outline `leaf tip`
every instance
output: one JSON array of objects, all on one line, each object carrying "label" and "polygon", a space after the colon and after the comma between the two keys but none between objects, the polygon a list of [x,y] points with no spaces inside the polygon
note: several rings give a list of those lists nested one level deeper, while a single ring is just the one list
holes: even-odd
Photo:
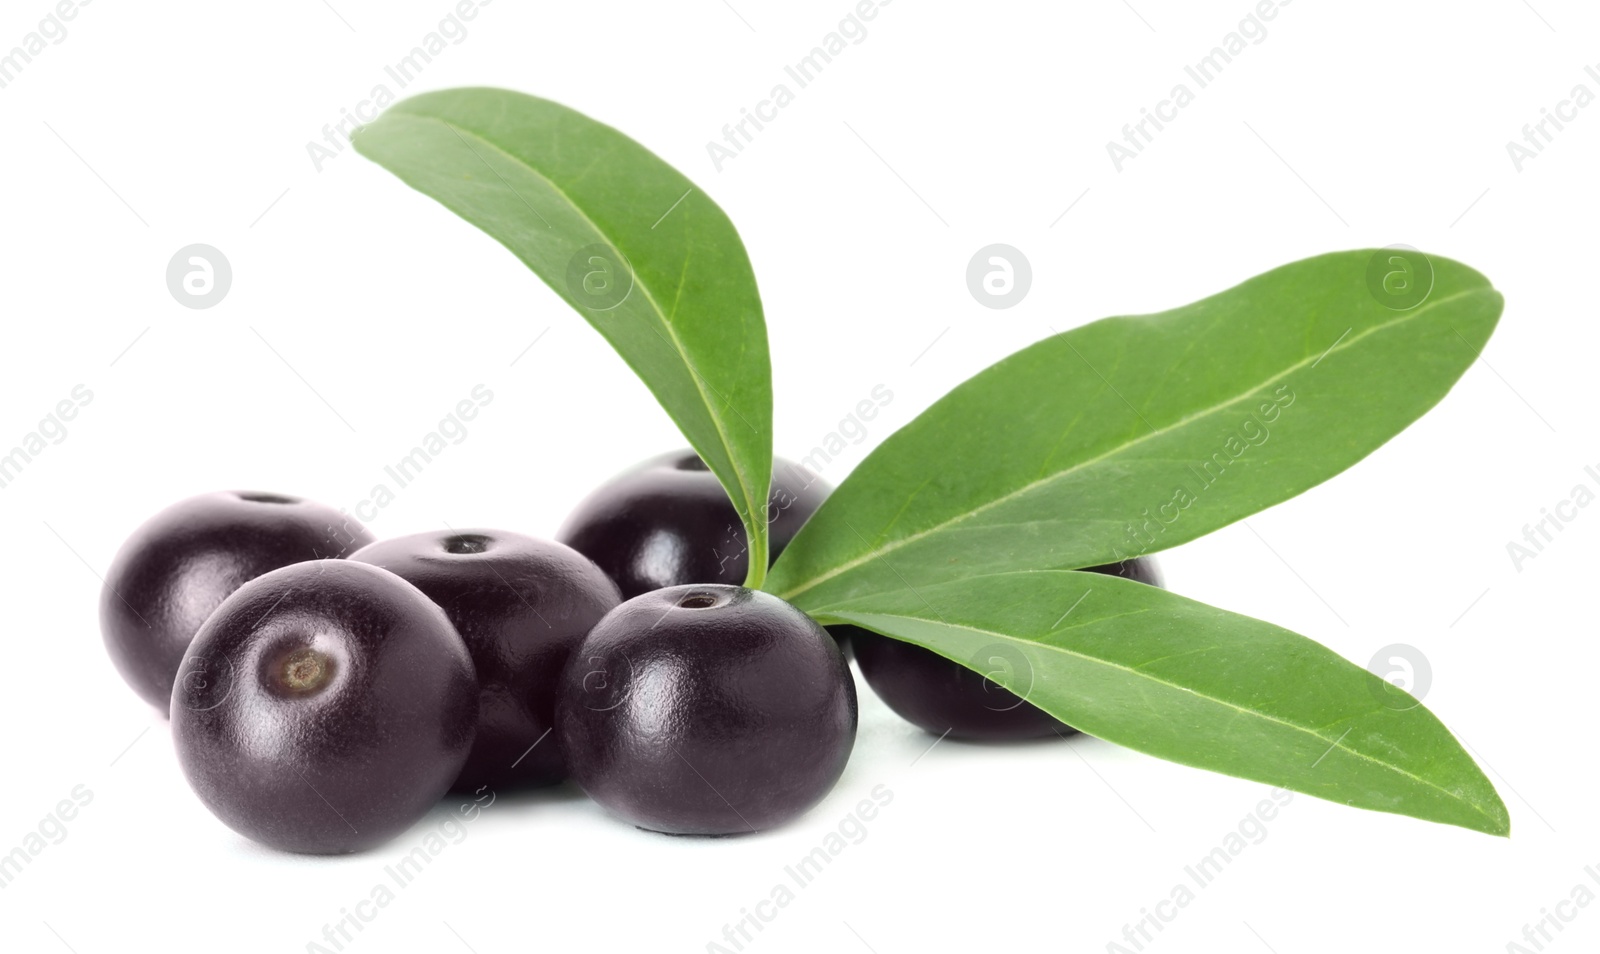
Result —
[{"label": "leaf tip", "polygon": [[1511,820],[1509,812],[1502,798],[1489,780],[1480,770],[1479,775],[1484,787],[1480,796],[1467,802],[1478,813],[1478,817],[1470,827],[1476,831],[1496,837],[1509,838],[1511,831]]}]

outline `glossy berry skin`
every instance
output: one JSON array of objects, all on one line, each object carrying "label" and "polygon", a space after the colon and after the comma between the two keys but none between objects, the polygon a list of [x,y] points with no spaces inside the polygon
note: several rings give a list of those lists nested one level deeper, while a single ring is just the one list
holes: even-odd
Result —
[{"label": "glossy berry skin", "polygon": [[166,712],[177,671],[191,640],[207,617],[239,586],[271,570],[308,560],[339,558],[372,541],[374,537],[333,508],[294,496],[251,492],[216,492],[193,497],[168,507],[139,527],[114,556],[101,593],[100,617],[103,640],[114,663],[128,684],[147,701]]},{"label": "glossy berry skin", "polygon": [[374,543],[352,554],[349,559],[384,567],[417,587],[444,611],[463,639],[475,665],[481,690],[476,741],[454,789],[463,793],[554,784],[567,774],[559,742],[552,736],[556,689],[568,657],[596,623],[621,601],[614,583],[592,562],[566,545],[497,530],[469,530],[418,534]]},{"label": "glossy berry skin", "polygon": [[470,654],[442,611],[411,584],[378,567],[350,561],[315,561],[272,571],[238,589],[204,624],[189,649],[171,703],[172,729],[180,764],[195,792],[216,816],[239,833],[268,846],[292,852],[331,854],[359,851],[383,843],[419,820],[448,790],[468,756],[477,717],[477,685]]},{"label": "glossy berry skin", "polygon": [[595,801],[640,828],[675,834],[723,835],[768,829],[798,816],[824,797],[841,775],[854,742],[858,712],[854,684],[842,655],[827,633],[800,610],[770,594],[727,585],[688,585],[653,591],[623,603],[594,628],[567,666],[558,703],[557,724],[573,778]]},{"label": "glossy berry skin", "polygon": [[[1076,730],[970,668],[920,646],[887,637],[855,627],[848,627],[861,674],[879,697],[899,715],[930,733],[968,740],[1013,740],[1072,733]],[[1085,569],[1122,577],[1155,586],[1163,583],[1153,558],[1141,557],[1128,561]],[[1006,660],[996,659],[996,665],[1004,665]]]},{"label": "glossy berry skin", "polygon": [[[556,537],[593,560],[616,582],[625,600],[664,587],[695,583],[739,584],[745,580],[748,564],[746,537],[735,508],[717,478],[691,449],[657,456],[603,485],[578,504]],[[775,460],[768,509],[770,558],[775,559],[832,489],[815,475],[797,464],[780,459]]]}]

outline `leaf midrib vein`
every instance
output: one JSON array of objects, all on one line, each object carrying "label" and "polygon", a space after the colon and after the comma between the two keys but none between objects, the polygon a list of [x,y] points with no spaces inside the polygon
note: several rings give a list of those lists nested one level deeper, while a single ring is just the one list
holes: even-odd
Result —
[{"label": "leaf midrib vein", "polygon": [[[1185,693],[1232,710],[1238,715],[1254,717],[1289,728],[1322,741],[1329,741],[1321,733],[1260,711],[1240,706],[1226,700],[1161,679],[1127,666],[1057,646],[975,626],[919,617],[901,613],[865,613],[859,615],[886,617],[949,627],[1074,657],[1093,665],[1119,670],[1139,679]],[[1341,736],[1332,746],[1350,755],[1412,780],[1422,786],[1444,794],[1454,801],[1466,804],[1487,820],[1498,822],[1498,817],[1491,814],[1476,802],[1395,765],[1380,760],[1342,744],[1345,736]],[[1124,616],[1152,611],[1140,610]],[[1087,621],[1076,626],[1092,625]],[[849,620],[859,625],[861,620]],[[836,610],[833,615],[842,615]]]},{"label": "leaf midrib vein", "polygon": [[[641,281],[637,283],[652,309],[666,329],[672,344],[690,372],[690,377],[734,471],[745,499],[745,524],[753,529],[757,504],[749,478],[734,451],[722,422],[707,394],[698,367],[684,347],[680,338],[647,284]],[[464,127],[438,116],[405,110],[404,115],[430,120],[467,134],[543,181],[558,195],[602,238],[614,245],[612,239],[563,188],[543,172],[472,128]]]},{"label": "leaf midrib vein", "polygon": [[933,526],[862,554],[779,594],[781,598],[792,602],[799,595],[832,578],[1009,501],[1122,453],[1147,440],[1164,435],[1195,421],[1216,413],[1247,399],[1310,363],[1318,363],[1330,355],[1348,349],[1366,337],[1420,317],[1431,309],[1460,298],[1492,291],[1488,286],[1465,289],[1417,308],[1385,323],[1375,325],[1335,346],[1321,356],[1309,355],[1240,394],[1113,447],[1102,453],[1049,476],[1032,481],[1017,489],[969,510],[957,514]]}]

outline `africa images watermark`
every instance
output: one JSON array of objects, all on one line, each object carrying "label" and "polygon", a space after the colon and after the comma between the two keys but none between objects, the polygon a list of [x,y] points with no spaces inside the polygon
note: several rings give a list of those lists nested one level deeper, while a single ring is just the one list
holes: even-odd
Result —
[{"label": "africa images watermark", "polygon": [[[1584,881],[1579,881],[1570,888],[1567,897],[1550,906],[1541,908],[1539,919],[1524,925],[1520,940],[1514,939],[1506,944],[1506,954],[1542,954],[1557,940],[1562,932],[1596,901],[1597,896],[1594,888]],[[1584,873],[1591,882],[1600,886],[1600,870],[1595,866],[1585,866]]]},{"label": "africa images watermark", "polygon": [[[843,453],[847,446],[861,444],[868,437],[868,423],[874,420],[882,409],[893,401],[894,393],[881,383],[870,389],[870,399],[863,398],[798,464],[780,461],[776,463],[766,511],[767,522],[771,526],[786,510],[800,501],[796,495],[810,488],[839,454]],[[730,524],[725,529],[725,536],[714,551],[720,569],[747,552],[748,544],[742,527]]]},{"label": "africa images watermark", "polygon": [[341,108],[341,116],[337,121],[323,125],[321,140],[309,140],[304,147],[317,172],[322,172],[326,162],[343,153],[349,144],[351,136],[360,125],[374,121],[383,110],[397,100],[396,92],[412,85],[429,66],[452,45],[460,45],[469,35],[467,23],[477,18],[482,8],[491,4],[494,0],[460,0],[414,48],[393,63],[384,65],[385,80],[374,85],[366,97],[350,107]]},{"label": "africa images watermark", "polygon": [[24,469],[51,446],[63,443],[70,434],[66,423],[75,419],[81,410],[93,401],[95,395],[84,385],[78,384],[71,389],[69,397],[61,400],[38,423],[35,429],[24,435],[18,443],[8,451],[0,451],[0,490],[6,489],[16,481]]},{"label": "africa images watermark", "polygon": [[480,817],[483,811],[493,805],[497,795],[486,787],[480,787],[471,801],[459,803],[451,814],[425,834],[411,850],[383,868],[384,878],[374,883],[367,897],[341,909],[339,918],[324,925],[321,941],[313,940],[306,943],[306,954],[339,954],[371,923],[398,898],[398,892],[410,887],[449,847],[463,843],[468,835],[467,825]]},{"label": "africa images watermark", "polygon": [[[1524,124],[1522,128],[1522,141],[1507,140],[1506,150],[1515,170],[1519,173],[1524,171],[1527,162],[1540,156],[1560,132],[1565,131],[1567,125],[1580,117],[1580,111],[1595,103],[1597,96],[1587,83],[1578,82],[1569,92],[1567,97],[1557,102],[1554,106],[1541,108],[1541,117],[1535,122]],[[1591,80],[1600,86],[1600,68],[1586,63],[1584,71]]]},{"label": "africa images watermark", "polygon": [[1286,383],[1274,389],[1271,400],[1264,399],[1207,459],[1187,464],[1187,476],[1194,479],[1191,485],[1181,484],[1174,488],[1168,500],[1154,507],[1142,510],[1136,520],[1125,526],[1127,550],[1117,546],[1113,551],[1117,561],[1129,560],[1160,548],[1160,536],[1210,488],[1224,478],[1229,468],[1248,454],[1250,450],[1266,443],[1271,435],[1270,427],[1297,398]]},{"label": "africa images watermark", "polygon": [[752,107],[741,107],[739,119],[722,127],[722,141],[708,140],[706,150],[716,171],[723,171],[724,163],[739,156],[761,131],[796,100],[796,90],[804,90],[839,56],[851,46],[861,44],[868,36],[867,22],[875,19],[882,8],[891,4],[893,0],[861,0],[809,53],[783,68],[786,80],[775,84],[766,97]]},{"label": "africa images watermark", "polygon": [[1184,869],[1185,878],[1173,884],[1167,897],[1149,906],[1141,908],[1137,919],[1124,925],[1121,940],[1111,940],[1105,945],[1106,954],[1140,954],[1199,897],[1198,892],[1210,887],[1227,868],[1250,847],[1262,844],[1268,836],[1268,826],[1293,799],[1293,793],[1283,789],[1273,789],[1269,799],[1262,799],[1212,850]]},{"label": "africa images watermark", "polygon": [[1025,254],[1015,247],[1004,244],[992,244],[978,250],[969,261],[966,273],[966,282],[970,293],[976,302],[988,308],[1002,310],[1018,305],[1030,290],[1032,276],[1031,265]]},{"label": "africa images watermark", "polygon": [[76,19],[82,7],[88,6],[94,0],[59,0],[39,22],[34,30],[26,34],[19,43],[8,51],[0,50],[0,90],[11,86],[23,71],[52,46],[58,46],[66,40],[69,34],[67,23]]},{"label": "africa images watermark", "polygon": [[78,784],[69,793],[70,798],[64,798],[37,824],[36,829],[25,834],[18,845],[0,857],[0,891],[8,888],[34,860],[50,846],[60,845],[68,836],[68,824],[75,819],[80,811],[92,803],[95,794],[85,784]]},{"label": "africa images watermark", "polygon": [[1541,508],[1541,518],[1533,523],[1524,525],[1521,542],[1515,539],[1506,542],[1506,550],[1514,568],[1519,573],[1523,572],[1526,563],[1537,558],[1589,505],[1597,499],[1596,488],[1600,488],[1600,470],[1594,465],[1588,465],[1583,469],[1589,483],[1577,482],[1566,497],[1549,507]]},{"label": "africa images watermark", "polygon": [[879,811],[893,802],[894,792],[882,783],[871,788],[870,799],[861,799],[811,851],[783,868],[784,877],[773,884],[766,897],[749,907],[741,907],[739,919],[724,925],[720,941],[710,940],[705,947],[707,954],[739,954],[798,897],[797,891],[809,887],[848,847],[861,844],[868,836],[867,824],[877,818]]},{"label": "africa images watermark", "polygon": [[1193,64],[1186,64],[1183,71],[1196,86],[1192,89],[1188,82],[1180,82],[1173,86],[1166,98],[1159,101],[1152,107],[1142,107],[1140,120],[1122,126],[1123,141],[1107,140],[1106,150],[1117,172],[1124,171],[1126,163],[1142,154],[1146,147],[1197,98],[1197,90],[1207,89],[1249,46],[1262,44],[1269,34],[1267,23],[1275,19],[1283,7],[1289,6],[1292,0],[1261,0],[1239,22],[1235,30],[1224,36],[1219,44]]},{"label": "africa images watermark", "polygon": [[484,385],[479,383],[470,390],[470,399],[463,399],[407,454],[382,468],[386,479],[376,483],[366,497],[349,508],[339,508],[345,519],[339,527],[327,527],[328,538],[335,550],[342,551],[353,543],[361,526],[375,521],[382,510],[388,507],[397,497],[397,492],[414,483],[424,470],[451,446],[461,444],[470,434],[467,423],[475,419],[484,407],[491,403],[496,395]]},{"label": "africa images watermark", "polygon": [[828,467],[836,456],[844,452],[848,444],[860,445],[868,436],[868,423],[874,420],[881,409],[886,407],[894,400],[895,394],[883,384],[876,384],[869,392],[870,400],[865,398],[857,402],[852,411],[839,421],[837,428],[825,435],[822,439],[799,463],[803,469],[813,475],[820,476]]},{"label": "africa images watermark", "polygon": [[197,310],[208,309],[218,304],[227,296],[232,280],[231,264],[224,253],[213,246],[205,244],[192,244],[177,251],[169,261],[166,273],[167,286],[174,299],[183,306]]},{"label": "africa images watermark", "polygon": [[1386,708],[1398,711],[1404,711],[1418,707],[1432,686],[1432,667],[1426,655],[1417,647],[1401,643],[1394,643],[1382,647],[1375,652],[1366,668],[1379,679],[1368,683],[1369,693]]}]

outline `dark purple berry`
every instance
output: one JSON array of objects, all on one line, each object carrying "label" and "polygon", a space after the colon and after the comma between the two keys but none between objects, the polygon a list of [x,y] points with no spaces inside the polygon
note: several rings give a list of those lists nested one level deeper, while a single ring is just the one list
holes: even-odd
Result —
[{"label": "dark purple berry", "polygon": [[[1077,731],[977,671],[920,646],[851,626],[834,626],[832,631],[847,630],[863,677],[879,697],[896,713],[928,732],[960,739],[985,740],[1023,739]],[[1087,568],[1093,572],[1104,573],[1159,587],[1163,582],[1153,558],[1141,557],[1119,563]]]},{"label": "dark purple berry", "polygon": [[367,531],[330,507],[296,497],[257,492],[217,492],[189,498],[163,510],[136,530],[118,551],[107,574],[100,601],[101,630],[108,652],[124,679],[142,697],[165,712],[183,655],[202,623],[235,589],[266,572],[304,561],[342,557],[374,539]]},{"label": "dark purple berry", "polygon": [[[695,583],[742,584],[748,567],[747,542],[739,517],[725,490],[696,453],[688,449],[652,458],[606,483],[583,500],[569,517],[556,537],[592,559],[616,582],[625,600],[664,587]],[[768,510],[770,558],[774,561],[831,490],[825,482],[801,466],[781,459],[775,461]]]},{"label": "dark purple berry", "polygon": [[374,543],[351,555],[350,560],[382,566],[414,585],[445,611],[464,641],[476,667],[480,689],[479,725],[472,750],[454,789],[472,793],[485,786],[495,790],[554,784],[567,775],[559,740],[551,738],[558,680],[571,652],[606,613],[621,602],[615,586],[601,570],[581,554],[565,545],[496,530],[468,530],[418,534]]},{"label": "dark purple berry", "polygon": [[558,702],[557,724],[573,778],[592,798],[625,820],[645,829],[678,834],[721,835],[768,829],[798,816],[823,798],[840,777],[852,747],[857,725],[857,699],[848,667],[831,637],[802,611],[770,594],[727,585],[687,585],[651,591],[620,605],[597,624],[568,664]]},{"label": "dark purple berry", "polygon": [[207,620],[189,648],[171,703],[172,730],[180,763],[195,793],[226,825],[257,842],[288,851],[325,854],[353,852],[380,845],[416,822],[446,793],[468,757],[478,713],[478,689],[471,658],[443,611],[413,586],[388,571],[367,564],[341,560],[303,563],[274,571],[242,586]]}]

